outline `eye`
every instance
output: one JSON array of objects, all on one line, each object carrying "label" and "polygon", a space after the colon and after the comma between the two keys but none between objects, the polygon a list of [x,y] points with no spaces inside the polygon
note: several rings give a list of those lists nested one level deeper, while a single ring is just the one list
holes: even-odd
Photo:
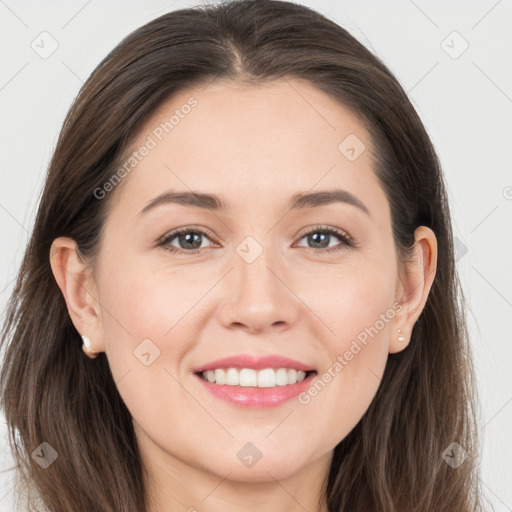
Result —
[{"label": "eye", "polygon": [[[202,237],[212,240],[214,237],[212,233],[206,230],[190,227],[183,227],[175,230],[161,238],[156,245],[172,253],[191,254],[197,254],[203,249],[202,244]],[[316,226],[316,227],[300,234],[300,240],[307,237],[307,242],[312,243],[315,252],[324,253],[336,252],[351,247],[355,247],[355,243],[351,237],[344,231],[340,229],[327,226]],[[342,242],[332,248],[327,248],[333,236]],[[170,244],[176,239],[179,247]]]},{"label": "eye", "polygon": [[[312,243],[315,250],[315,252],[326,253],[334,252],[355,246],[355,244],[351,237],[344,231],[340,229],[327,226],[316,226],[315,228],[299,235],[301,240],[307,237],[307,242]],[[342,243],[327,249],[333,236],[342,242]]]},{"label": "eye", "polygon": [[[213,238],[213,235],[206,231],[189,227],[177,229],[162,238],[156,245],[165,249],[172,253],[178,253],[195,254],[200,252],[201,244],[201,237],[205,237],[209,239]],[[169,244],[176,238],[180,247],[176,247]]]}]

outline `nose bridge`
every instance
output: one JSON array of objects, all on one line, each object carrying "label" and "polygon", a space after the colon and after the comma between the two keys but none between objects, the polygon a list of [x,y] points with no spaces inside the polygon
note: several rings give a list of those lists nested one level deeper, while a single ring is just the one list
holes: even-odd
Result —
[{"label": "nose bridge", "polygon": [[278,258],[273,253],[276,248],[272,248],[271,237],[264,237],[260,236],[258,241],[254,236],[247,236],[236,248],[236,257],[235,259],[236,275],[244,289],[244,294],[273,294],[276,287],[276,275],[269,269],[273,267],[276,272]]},{"label": "nose bridge", "polygon": [[275,253],[277,245],[272,242],[272,237],[259,235],[257,240],[255,236],[248,236],[236,246],[233,256],[233,269],[229,283],[226,300],[222,307],[221,316],[224,324],[243,324],[251,330],[260,330],[275,324],[292,323],[296,317],[299,302],[283,282],[286,278],[282,277],[284,266],[280,257]]}]

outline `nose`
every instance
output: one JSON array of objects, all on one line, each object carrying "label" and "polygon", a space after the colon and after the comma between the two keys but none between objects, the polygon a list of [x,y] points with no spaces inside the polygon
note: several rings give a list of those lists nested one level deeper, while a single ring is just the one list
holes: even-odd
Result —
[{"label": "nose", "polygon": [[249,263],[236,253],[233,256],[233,268],[224,284],[226,298],[219,307],[219,318],[223,326],[231,329],[236,328],[252,333],[258,333],[274,329],[280,331],[286,330],[295,323],[301,314],[302,303],[295,293],[289,276],[283,268],[285,265],[276,258],[267,257],[271,249],[265,248],[261,254],[253,261]]}]

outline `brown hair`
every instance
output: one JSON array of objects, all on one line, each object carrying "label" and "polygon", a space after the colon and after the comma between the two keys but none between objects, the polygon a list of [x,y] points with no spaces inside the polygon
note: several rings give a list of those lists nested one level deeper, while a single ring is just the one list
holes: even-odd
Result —
[{"label": "brown hair", "polygon": [[[336,446],[325,489],[330,512],[404,512],[465,512],[482,510],[479,480],[475,383],[464,313],[464,299],[456,271],[449,207],[440,164],[425,129],[401,85],[382,62],[339,25],[311,9],[289,2],[240,0],[170,12],[140,27],[120,42],[96,68],[81,89],[66,118],[50,164],[35,223],[10,301],[0,343],[6,350],[1,375],[1,402],[10,431],[10,440],[23,480],[52,512],[139,512],[147,510],[148,501],[143,468],[130,415],[118,392],[104,353],[93,361],[82,354],[80,337],[71,321],[48,262],[51,242],[60,235],[75,239],[81,256],[93,266],[100,248],[102,227],[114,193],[99,201],[93,192],[110,179],[144,120],[175,91],[219,77],[256,84],[287,77],[303,78],[353,111],[364,124],[377,151],[373,167],[390,203],[394,240],[401,265],[412,255],[415,228],[423,224],[434,230],[438,245],[437,273],[424,309],[415,325],[408,349],[389,356],[382,382],[368,410],[346,438]],[[33,461],[31,452],[45,440],[61,455],[45,470]],[[469,458],[456,470],[443,460],[442,453],[455,441],[469,453]]]}]

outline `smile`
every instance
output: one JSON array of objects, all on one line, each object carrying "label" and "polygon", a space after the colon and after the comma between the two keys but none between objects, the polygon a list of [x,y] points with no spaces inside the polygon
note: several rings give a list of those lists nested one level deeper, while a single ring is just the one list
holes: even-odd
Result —
[{"label": "smile", "polygon": [[250,368],[232,368],[224,369],[221,368],[213,370],[204,371],[199,374],[206,381],[219,385],[249,387],[269,388],[292,385],[303,381],[310,372],[287,368],[268,368],[257,370]]},{"label": "smile", "polygon": [[[226,370],[220,369],[206,371],[192,374],[202,388],[209,394],[233,406],[238,407],[266,408],[275,407],[295,398],[310,387],[317,374],[315,370],[304,372],[293,369],[281,368],[276,369],[266,368],[259,371],[248,368],[230,368]],[[220,381],[215,381],[218,374]],[[286,384],[283,383],[286,375]],[[223,377],[225,383],[221,383]]]}]

